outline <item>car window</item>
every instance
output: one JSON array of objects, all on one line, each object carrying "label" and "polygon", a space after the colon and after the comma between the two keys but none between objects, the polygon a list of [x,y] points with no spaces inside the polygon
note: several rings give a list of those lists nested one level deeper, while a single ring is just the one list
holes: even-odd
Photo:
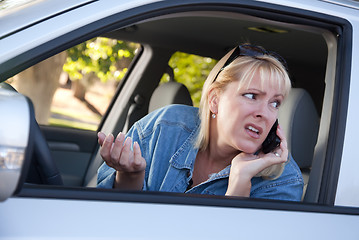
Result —
[{"label": "car window", "polygon": [[98,37],[82,43],[41,62],[11,78],[9,82],[13,87],[31,99],[34,105],[36,117],[39,124],[44,125],[93,130],[97,130],[103,116],[107,110],[118,85],[126,73],[129,66],[135,55],[139,45],[135,43],[126,41],[121,41],[102,37]]},{"label": "car window", "polygon": [[[178,51],[172,55],[168,63],[169,66],[173,69],[174,77],[174,81],[179,82],[185,85],[189,91],[191,95],[192,100],[195,107],[199,106],[202,90],[203,85],[209,73],[217,62],[214,58],[200,56],[198,55],[190,54]],[[170,81],[170,76],[165,73],[161,80],[160,84],[166,82]]]}]

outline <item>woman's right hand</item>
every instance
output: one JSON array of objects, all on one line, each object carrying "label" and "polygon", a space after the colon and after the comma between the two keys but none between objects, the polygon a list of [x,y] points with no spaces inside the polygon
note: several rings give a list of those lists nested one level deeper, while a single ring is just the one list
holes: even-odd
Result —
[{"label": "woman's right hand", "polygon": [[108,166],[114,168],[116,171],[116,179],[114,185],[115,188],[127,189],[136,190],[141,190],[142,188],[146,165],[146,161],[142,156],[140,148],[138,143],[134,141],[133,147],[133,151],[131,151],[132,140],[129,136],[125,141],[125,136],[122,132],[118,134],[115,140],[113,135],[109,134],[107,137],[104,133],[100,132],[98,134],[98,142],[101,146],[100,153],[101,156]]}]

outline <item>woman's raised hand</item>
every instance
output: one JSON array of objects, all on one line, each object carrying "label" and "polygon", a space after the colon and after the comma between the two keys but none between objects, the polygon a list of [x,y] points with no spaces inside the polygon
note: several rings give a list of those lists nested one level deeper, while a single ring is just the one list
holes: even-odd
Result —
[{"label": "woman's raised hand", "polygon": [[131,150],[132,140],[129,136],[125,140],[125,136],[122,132],[118,134],[115,140],[113,135],[109,134],[107,137],[104,133],[100,132],[98,134],[98,142],[101,146],[100,153],[101,156],[108,166],[113,168],[117,171],[116,174],[116,179],[114,185],[115,188],[129,189],[138,190],[142,189],[143,182],[145,171],[146,165],[146,161],[142,156],[140,148],[138,143],[136,142],[133,143],[133,151]]},{"label": "woman's raised hand", "polygon": [[227,190],[226,195],[233,196],[240,196],[249,197],[250,193],[251,185],[251,179],[256,176],[263,171],[267,171],[269,167],[280,167],[275,165],[286,163],[288,156],[287,142],[282,130],[279,126],[276,133],[281,140],[280,146],[274,151],[266,154],[261,152],[257,155],[242,152],[235,157],[232,161],[231,166],[228,186]]}]

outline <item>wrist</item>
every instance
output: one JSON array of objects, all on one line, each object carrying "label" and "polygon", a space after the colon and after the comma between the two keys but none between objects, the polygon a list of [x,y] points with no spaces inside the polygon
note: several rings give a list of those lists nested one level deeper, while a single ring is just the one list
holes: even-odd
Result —
[{"label": "wrist", "polygon": [[225,195],[228,196],[234,196],[245,197],[249,197],[250,195],[251,185],[251,181],[247,179],[248,180],[242,179],[238,179],[234,180],[234,181],[230,179],[229,181],[227,190]]},{"label": "wrist", "polygon": [[145,177],[145,171],[143,170],[144,171],[134,172],[124,172],[116,171],[116,174],[114,184],[114,188],[122,189],[127,190],[141,190],[143,185],[144,175]]}]

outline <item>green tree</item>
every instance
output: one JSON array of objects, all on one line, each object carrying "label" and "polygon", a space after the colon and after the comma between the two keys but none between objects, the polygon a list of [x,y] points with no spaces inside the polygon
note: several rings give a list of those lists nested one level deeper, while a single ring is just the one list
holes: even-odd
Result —
[{"label": "green tree", "polygon": [[[76,87],[79,83],[86,89],[87,86],[91,85],[94,80],[99,79],[104,83],[110,79],[120,81],[127,71],[127,67],[132,60],[139,45],[134,43],[124,41],[120,41],[113,39],[99,37],[87,41],[67,50],[68,56],[63,68],[69,75],[69,78],[73,81],[77,81]],[[76,96],[81,99],[85,96],[81,97]]]},{"label": "green tree", "polygon": [[99,37],[87,41],[69,49],[67,61],[64,65],[64,70],[68,73],[71,80],[75,80],[83,78],[83,75],[89,73],[94,72],[100,80],[105,82],[109,79],[113,79],[120,80],[124,75],[127,70],[126,63],[132,60],[138,47],[138,44],[106,38]]},{"label": "green tree", "polygon": [[[181,52],[177,52],[173,54],[169,62],[169,66],[174,70],[175,79],[176,81],[184,84],[188,89],[191,95],[194,105],[198,107],[200,101],[203,85],[209,73],[214,66],[218,62],[211,58],[207,57],[203,57],[191,54]],[[168,81],[168,77],[163,77],[161,82],[165,82]]]},{"label": "green tree", "polygon": [[[88,86],[93,80],[93,75],[105,82],[110,79],[121,80],[126,72],[129,64],[132,60],[140,44],[99,37],[87,41],[76,46],[68,50],[68,57],[63,69],[68,73],[71,80],[82,82],[82,85]],[[208,57],[203,57],[191,54],[180,52],[176,52],[170,59],[169,64],[174,71],[176,81],[180,82],[187,86],[192,97],[195,106],[199,106],[203,84],[211,69],[213,68],[217,61]],[[162,82],[168,81],[168,77],[162,77]]]}]

